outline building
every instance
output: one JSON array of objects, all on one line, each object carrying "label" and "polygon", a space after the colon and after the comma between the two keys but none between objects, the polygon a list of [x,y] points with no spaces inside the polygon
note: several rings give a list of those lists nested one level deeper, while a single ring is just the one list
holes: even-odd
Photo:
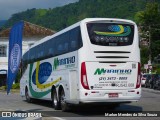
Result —
[{"label": "building", "polygon": [[[37,41],[47,36],[51,35],[55,33],[55,31],[49,29],[33,24],[32,24],[28,22],[24,22],[23,38],[22,45],[22,54],[32,45]],[[10,28],[7,29],[0,32],[0,86],[2,86],[6,84],[7,75],[8,67],[8,59],[9,43],[9,36]]]}]

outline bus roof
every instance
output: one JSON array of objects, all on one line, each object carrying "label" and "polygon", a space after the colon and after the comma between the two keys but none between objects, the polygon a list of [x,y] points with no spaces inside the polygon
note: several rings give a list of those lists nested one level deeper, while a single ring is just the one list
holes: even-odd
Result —
[{"label": "bus roof", "polygon": [[48,40],[61,34],[65,32],[78,26],[82,23],[90,22],[99,21],[106,21],[115,22],[119,21],[120,22],[124,22],[132,24],[134,24],[136,23],[130,20],[123,19],[111,18],[86,18],[82,20],[64,29],[50,36],[48,36],[40,40],[33,45],[24,52],[26,53],[28,51],[32,48],[33,48],[38,45]]}]

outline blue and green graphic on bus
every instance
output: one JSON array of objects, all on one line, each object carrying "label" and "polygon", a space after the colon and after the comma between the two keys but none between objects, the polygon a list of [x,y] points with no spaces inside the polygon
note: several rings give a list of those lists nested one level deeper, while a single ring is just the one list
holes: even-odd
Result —
[{"label": "blue and green graphic on bus", "polygon": [[[52,66],[49,62],[45,62],[40,64],[40,61],[39,61],[37,62],[36,63],[36,67],[34,71],[33,70],[33,63],[31,65],[30,63],[29,79],[29,89],[33,97],[37,98],[41,98],[50,93],[51,91],[51,86],[57,84],[61,79],[61,77],[59,77],[48,83],[45,82],[49,79],[50,75],[51,77],[52,70]],[[39,92],[33,88],[38,88],[38,89],[42,91],[40,92]],[[34,86],[32,84],[33,82]],[[33,71],[33,73],[31,72]]]},{"label": "blue and green graphic on bus", "polygon": [[106,30],[108,32],[94,31],[97,35],[101,35],[114,36],[127,36],[131,33],[131,29],[130,26],[125,26],[127,27],[120,25],[111,25],[107,27]]}]

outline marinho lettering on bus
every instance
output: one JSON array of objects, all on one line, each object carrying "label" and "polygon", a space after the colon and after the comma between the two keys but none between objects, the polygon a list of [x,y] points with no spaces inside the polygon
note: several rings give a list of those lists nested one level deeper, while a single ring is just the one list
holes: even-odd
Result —
[{"label": "marinho lettering on bus", "polygon": [[53,69],[56,70],[58,66],[62,65],[71,64],[75,63],[75,56],[70,57],[61,59],[57,58],[54,59]]},{"label": "marinho lettering on bus", "polygon": [[98,68],[97,68],[94,74],[95,75],[99,74],[98,75],[109,73],[123,74],[131,74],[132,70],[130,69],[108,69],[100,68],[102,69]]}]

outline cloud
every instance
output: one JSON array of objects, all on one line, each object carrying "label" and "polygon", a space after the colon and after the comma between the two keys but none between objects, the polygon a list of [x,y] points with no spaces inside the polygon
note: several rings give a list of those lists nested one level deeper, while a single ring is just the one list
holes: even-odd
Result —
[{"label": "cloud", "polygon": [[11,17],[11,15],[16,13],[19,12],[24,11],[28,9],[35,8],[53,8],[58,6],[62,6],[67,4],[79,1],[80,0],[0,0],[0,20],[5,20]]}]

